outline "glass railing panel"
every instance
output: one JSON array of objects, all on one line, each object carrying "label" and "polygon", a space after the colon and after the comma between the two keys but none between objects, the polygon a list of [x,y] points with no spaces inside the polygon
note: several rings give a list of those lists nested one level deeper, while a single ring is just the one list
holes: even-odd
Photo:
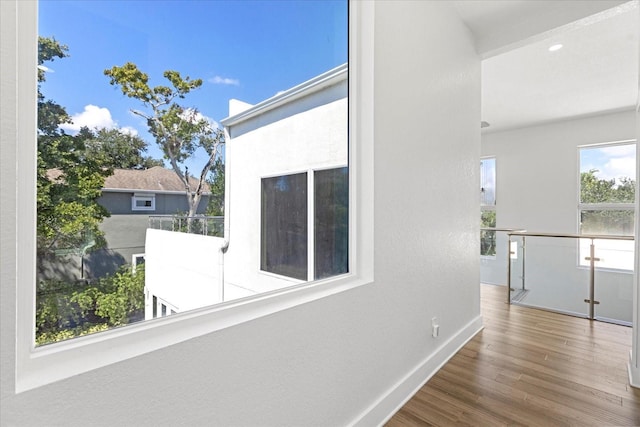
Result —
[{"label": "glass railing panel", "polygon": [[[514,303],[586,317],[589,313],[589,305],[583,301],[589,298],[589,270],[578,265],[579,247],[575,239],[550,237],[526,236],[524,242],[523,254],[522,259],[511,260],[512,271],[523,271],[524,285],[519,291],[514,291],[512,295],[512,302]],[[523,265],[517,266],[520,261]],[[517,236],[512,236],[512,241]]]},{"label": "glass railing panel", "polygon": [[595,274],[595,300],[598,302],[594,308],[595,319],[599,320],[623,324],[630,326],[632,323],[633,307],[633,272],[627,271],[617,271],[596,269]]},{"label": "glass railing panel", "polygon": [[595,239],[595,253],[596,257],[594,279],[595,299],[597,303],[594,308],[595,318],[599,320],[630,325],[632,324],[633,296],[634,241],[630,240]]}]

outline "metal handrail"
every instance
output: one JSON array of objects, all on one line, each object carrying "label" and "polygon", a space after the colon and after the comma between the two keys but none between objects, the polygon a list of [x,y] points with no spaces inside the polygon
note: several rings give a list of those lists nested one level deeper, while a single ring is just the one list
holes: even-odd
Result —
[{"label": "metal handrail", "polygon": [[525,229],[515,228],[507,228],[487,227],[481,227],[480,230],[483,231],[490,231],[509,232],[526,232],[526,230]]},{"label": "metal handrail", "polygon": [[590,262],[589,299],[585,299],[584,302],[589,303],[589,319],[594,320],[594,306],[600,302],[595,300],[595,262],[601,260],[595,257],[595,240],[624,240],[631,241],[635,240],[635,236],[623,235],[609,235],[587,234],[558,233],[536,232],[531,232],[524,230],[518,231],[507,231],[508,238],[507,263],[507,302],[511,304],[511,249],[511,236],[519,236],[523,238],[523,249],[526,236],[535,237],[570,238],[581,239],[591,239],[590,250],[590,256],[584,258]]},{"label": "metal handrail", "polygon": [[535,232],[531,232],[524,230],[520,231],[514,231],[507,233],[510,235],[541,237],[571,238],[599,239],[612,240],[635,240],[634,236],[630,235],[609,235],[587,234],[577,234],[557,233]]}]

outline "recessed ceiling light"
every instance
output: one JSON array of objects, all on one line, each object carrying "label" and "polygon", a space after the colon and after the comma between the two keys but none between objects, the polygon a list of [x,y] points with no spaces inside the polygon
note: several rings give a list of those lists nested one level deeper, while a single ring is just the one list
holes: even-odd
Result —
[{"label": "recessed ceiling light", "polygon": [[560,50],[563,46],[562,44],[554,44],[547,49],[551,52],[552,52]]}]

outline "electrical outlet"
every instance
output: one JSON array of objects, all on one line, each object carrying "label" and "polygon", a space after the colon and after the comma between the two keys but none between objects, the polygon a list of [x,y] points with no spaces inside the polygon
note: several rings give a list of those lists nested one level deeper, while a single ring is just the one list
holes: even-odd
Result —
[{"label": "electrical outlet", "polygon": [[437,338],[439,335],[439,326],[438,319],[435,317],[433,317],[432,320],[432,337]]}]

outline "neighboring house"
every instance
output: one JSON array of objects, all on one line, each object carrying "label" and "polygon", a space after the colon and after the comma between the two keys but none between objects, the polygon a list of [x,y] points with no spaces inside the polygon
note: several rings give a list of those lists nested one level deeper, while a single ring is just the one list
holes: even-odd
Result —
[{"label": "neighboring house", "polygon": [[[345,64],[255,105],[251,105],[234,100],[230,100],[230,116],[222,121],[226,131],[225,236],[221,238],[172,233],[160,230],[148,230],[146,252],[147,318],[188,310],[251,295],[272,291],[307,281],[348,272],[348,216],[347,65]],[[320,196],[323,203],[313,203]]]},{"label": "neighboring house", "polygon": [[[52,263],[41,272],[41,276],[49,278],[63,278],[72,280],[83,279],[95,279],[114,272],[122,265],[140,263],[144,257],[145,249],[145,238],[150,216],[154,216],[184,214],[188,209],[184,186],[173,170],[158,166],[143,170],[115,169],[112,175],[106,178],[98,203],[105,207],[111,216],[104,219],[100,227],[104,234],[108,246],[92,251],[90,247],[83,259],[80,255],[66,255],[64,261]],[[207,185],[197,211],[199,215],[206,212],[210,191]],[[196,188],[197,180],[191,177],[190,182],[192,188]]]}]

